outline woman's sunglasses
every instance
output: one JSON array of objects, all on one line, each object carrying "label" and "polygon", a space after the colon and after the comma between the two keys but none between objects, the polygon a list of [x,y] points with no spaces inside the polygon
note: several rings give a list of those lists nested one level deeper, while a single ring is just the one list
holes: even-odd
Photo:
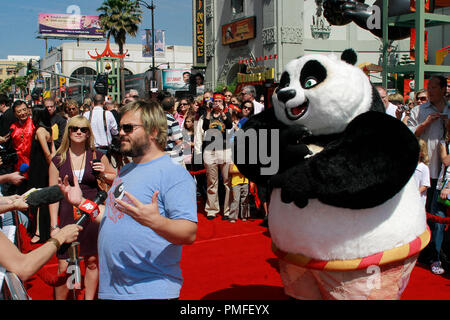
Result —
[{"label": "woman's sunglasses", "polygon": [[89,132],[89,127],[83,127],[73,126],[69,126],[69,130],[71,130],[73,132],[78,132],[78,130],[81,130],[82,133],[86,133],[85,134]]}]

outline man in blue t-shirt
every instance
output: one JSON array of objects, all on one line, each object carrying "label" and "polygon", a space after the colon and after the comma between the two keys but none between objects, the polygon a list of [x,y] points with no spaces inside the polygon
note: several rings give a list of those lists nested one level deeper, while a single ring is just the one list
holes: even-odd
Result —
[{"label": "man in blue t-shirt", "polygon": [[[186,170],[163,152],[166,144],[167,124],[165,115],[159,104],[151,102],[136,101],[125,106],[120,123],[121,152],[127,156],[132,157],[133,161],[122,168],[112,185],[102,213],[95,221],[100,221],[98,244],[99,266],[99,291],[98,295],[100,299],[125,299],[129,300],[144,299],[178,299],[182,283],[182,278],[180,264],[182,244],[193,244],[196,236],[197,225],[196,190],[194,180]],[[75,187],[70,187],[66,178],[60,185],[68,200],[78,207],[83,201],[75,181]]]}]

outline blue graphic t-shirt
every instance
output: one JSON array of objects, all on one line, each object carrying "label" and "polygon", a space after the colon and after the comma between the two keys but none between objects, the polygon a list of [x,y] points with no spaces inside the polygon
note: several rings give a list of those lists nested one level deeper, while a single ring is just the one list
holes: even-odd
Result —
[{"label": "blue graphic t-shirt", "polygon": [[[142,299],[169,299],[178,297],[183,280],[179,263],[181,258],[182,246],[173,244],[164,239],[148,227],[142,225],[126,214],[119,211],[114,205],[114,193],[124,189],[145,204],[151,203],[153,193],[159,190],[158,205],[161,215],[171,219],[182,219],[197,222],[196,189],[194,180],[186,170],[171,159],[168,155],[164,156],[143,164],[130,163],[123,167],[108,193],[104,215],[100,225],[98,241],[99,271],[99,299],[125,299],[129,300]],[[122,200],[132,203],[125,195]]]}]

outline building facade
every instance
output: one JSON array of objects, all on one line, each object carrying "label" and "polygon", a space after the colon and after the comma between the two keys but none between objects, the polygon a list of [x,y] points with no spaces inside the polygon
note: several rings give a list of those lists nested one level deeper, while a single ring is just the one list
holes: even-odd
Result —
[{"label": "building facade", "polygon": [[[228,85],[237,82],[238,73],[248,73],[248,67],[259,73],[263,70],[271,70],[277,83],[284,66],[291,60],[306,54],[318,53],[325,54],[333,53],[340,55],[342,51],[348,48],[353,48],[358,54],[357,65],[381,65],[382,49],[382,40],[366,30],[359,27],[354,22],[341,26],[330,25],[323,15],[322,0],[207,0],[203,1],[193,0],[194,36],[194,63],[199,51],[195,50],[198,42],[198,33],[203,31],[205,63],[205,86],[210,89],[214,89],[223,84]],[[410,38],[396,41],[391,44],[389,62],[395,64],[410,53]],[[204,25],[199,30],[199,15],[198,10],[199,2],[204,2]],[[381,83],[381,73],[370,73],[372,83]],[[365,3],[373,4],[374,0]],[[259,74],[256,78],[262,79]]]},{"label": "building facade", "polygon": [[[45,82],[45,89],[51,91],[51,95],[60,95],[60,79],[53,74],[61,74],[75,79],[68,78],[66,83],[67,87],[79,82],[77,80],[82,78],[88,82],[94,82],[97,75],[97,65],[96,60],[91,58],[89,53],[95,56],[102,53],[106,47],[106,43],[80,41],[79,43],[75,42],[66,42],[57,47],[50,50],[47,56],[41,59],[40,64],[40,69],[50,71],[51,73],[42,72]],[[155,69],[190,69],[192,65],[192,46],[166,45],[164,56],[155,56]],[[125,75],[130,75],[143,74],[152,69],[152,57],[143,57],[142,52],[142,44],[125,44],[124,48],[124,52],[128,51],[124,60],[125,64]],[[119,50],[116,44],[110,42],[110,49],[117,54]]]}]

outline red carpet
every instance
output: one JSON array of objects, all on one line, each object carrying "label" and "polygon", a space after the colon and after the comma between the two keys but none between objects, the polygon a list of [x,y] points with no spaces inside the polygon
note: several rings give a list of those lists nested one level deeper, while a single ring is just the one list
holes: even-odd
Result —
[{"label": "red carpet", "polygon": [[[183,271],[184,283],[179,299],[186,300],[284,300],[289,298],[284,294],[280,277],[278,271],[278,263],[270,247],[270,236],[266,228],[259,226],[261,219],[252,220],[245,222],[239,221],[233,224],[218,217],[211,221],[207,220],[203,214],[198,214],[199,218],[197,240],[193,245],[184,247],[181,265]],[[403,295],[401,300],[450,300],[450,273],[440,276],[434,275],[424,266],[416,265],[412,273],[409,284]],[[27,282],[28,291],[33,300],[53,300],[52,288],[47,285],[36,275],[32,280]],[[56,259],[54,258],[45,267],[56,272]],[[79,298],[83,296],[81,291]]]}]

